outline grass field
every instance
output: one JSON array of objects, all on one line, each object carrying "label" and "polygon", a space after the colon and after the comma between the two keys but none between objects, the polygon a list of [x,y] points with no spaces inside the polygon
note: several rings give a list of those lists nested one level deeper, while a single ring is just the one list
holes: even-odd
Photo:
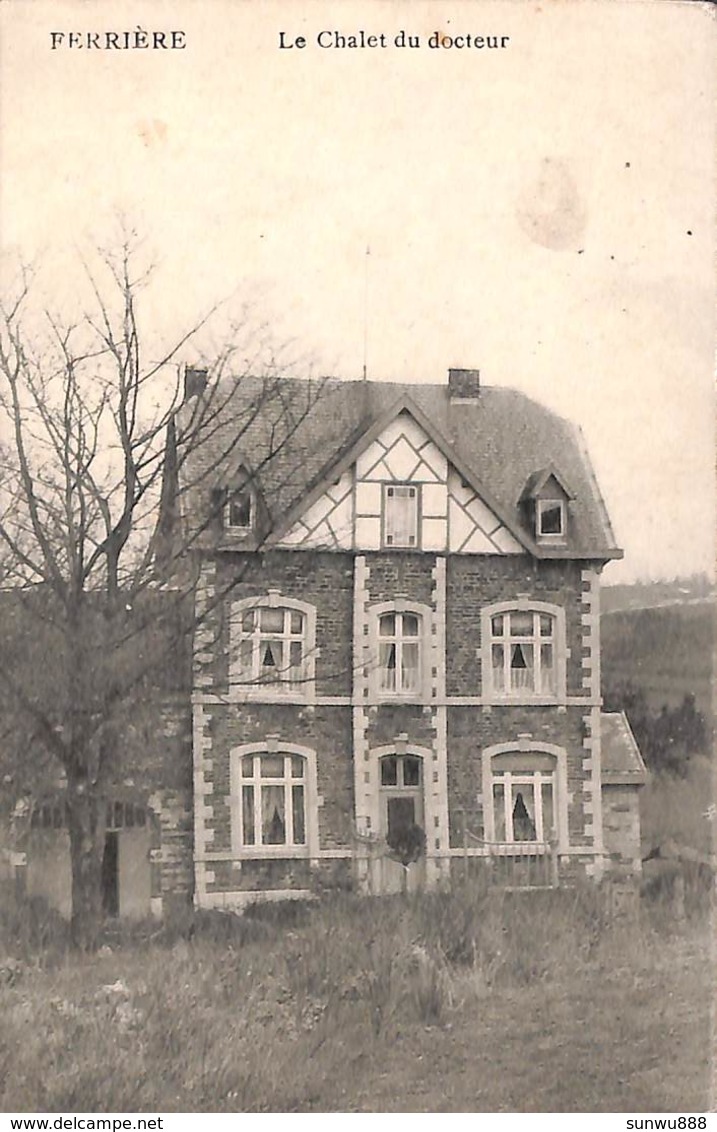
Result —
[{"label": "grass field", "polygon": [[645,852],[671,839],[682,845],[690,846],[705,856],[716,851],[717,817],[712,806],[715,795],[715,774],[713,761],[704,756],[695,756],[690,762],[689,772],[683,780],[664,775],[651,775],[641,793],[640,801],[642,842]]},{"label": "grass field", "polygon": [[[686,693],[693,693],[709,727],[713,728],[713,666],[715,627],[715,610],[711,599],[683,604],[675,603],[643,609],[619,608],[602,616],[601,623],[603,688],[614,688],[628,681],[643,690],[650,710],[656,714],[665,703],[671,708],[678,706]],[[652,774],[641,794],[642,841],[645,852],[671,839],[704,855],[714,852],[717,823],[711,808],[715,798],[715,763],[710,754],[695,754],[690,757],[689,772],[684,779]],[[625,601],[635,587],[623,587]]]},{"label": "grass field", "polygon": [[[696,1112],[713,1107],[715,936],[706,891],[691,892],[687,920],[675,921],[669,895],[642,901],[634,915],[620,916],[595,887],[546,893],[494,893],[471,885],[446,893],[363,901],[341,896],[313,906],[266,907],[239,919],[214,914],[196,919],[191,936],[171,938],[153,927],[119,939],[94,957],[82,959],[64,950],[61,924],[42,915],[6,917],[0,931],[0,1107],[2,1111],[459,1112]],[[686,691],[694,691],[703,711],[709,706],[713,625],[711,606],[620,611],[603,617],[604,670],[607,680],[631,679],[645,688],[652,710],[679,703]],[[641,795],[644,848],[674,840],[707,854],[713,846],[713,763],[693,757],[686,779],[652,777]]]},{"label": "grass field", "polygon": [[[710,935],[705,914],[674,927],[665,908],[647,908],[639,918],[611,918],[595,890],[499,895],[471,887],[452,894],[367,901],[337,898],[325,904],[231,920],[218,914],[199,921],[191,939],[127,940],[84,962],[62,952],[55,941],[18,965],[6,962],[0,996],[0,1108],[5,1111],[317,1111],[705,1111],[710,1101]],[[24,939],[19,954],[34,954]]]}]

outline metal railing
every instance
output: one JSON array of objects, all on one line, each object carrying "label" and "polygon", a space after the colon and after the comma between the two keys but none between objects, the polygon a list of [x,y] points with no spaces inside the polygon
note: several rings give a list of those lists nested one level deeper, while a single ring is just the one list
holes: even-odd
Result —
[{"label": "metal railing", "polygon": [[487,879],[491,885],[503,888],[518,889],[558,887],[558,859],[557,846],[549,842],[510,842],[488,841],[471,833],[464,825],[463,830],[463,861],[467,873],[470,862],[478,862],[481,869],[487,870]]}]

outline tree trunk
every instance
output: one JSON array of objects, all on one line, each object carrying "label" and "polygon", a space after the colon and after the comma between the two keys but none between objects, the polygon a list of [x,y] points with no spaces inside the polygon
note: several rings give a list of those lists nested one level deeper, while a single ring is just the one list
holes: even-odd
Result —
[{"label": "tree trunk", "polygon": [[105,801],[88,791],[85,783],[78,783],[68,789],[68,817],[72,879],[72,900],[71,935],[73,946],[84,951],[92,951],[98,946],[103,920],[102,863],[105,844]]}]

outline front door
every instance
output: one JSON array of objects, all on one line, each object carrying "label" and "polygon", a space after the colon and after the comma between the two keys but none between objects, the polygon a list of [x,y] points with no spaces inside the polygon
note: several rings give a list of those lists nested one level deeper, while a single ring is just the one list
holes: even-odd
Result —
[{"label": "front door", "polygon": [[381,759],[379,767],[380,815],[380,834],[387,844],[382,860],[378,886],[383,893],[414,891],[422,887],[425,871],[425,854],[423,850],[417,860],[404,864],[406,851],[415,841],[415,827],[424,828],[423,779],[422,759],[414,755],[389,755]]}]

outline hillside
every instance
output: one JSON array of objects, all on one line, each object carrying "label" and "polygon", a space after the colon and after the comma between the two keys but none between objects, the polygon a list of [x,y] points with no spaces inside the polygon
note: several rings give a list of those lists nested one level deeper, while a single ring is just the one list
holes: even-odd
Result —
[{"label": "hillside", "polygon": [[702,575],[663,581],[641,582],[603,586],[601,593],[602,611],[606,613],[629,609],[633,610],[660,607],[677,604],[686,605],[709,602],[715,598],[714,586],[706,576]]},{"label": "hillside", "polygon": [[683,603],[672,603],[650,608],[623,608],[603,614],[601,619],[603,688],[613,688],[628,681],[644,689],[650,709],[657,712],[665,703],[669,707],[676,707],[687,693],[694,693],[700,711],[707,714],[712,708],[713,664],[715,633],[715,608],[712,600],[691,599]]}]

